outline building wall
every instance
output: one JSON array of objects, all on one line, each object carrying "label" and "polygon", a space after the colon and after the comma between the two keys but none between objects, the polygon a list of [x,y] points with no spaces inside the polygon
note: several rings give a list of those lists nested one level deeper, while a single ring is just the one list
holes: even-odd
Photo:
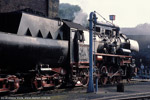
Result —
[{"label": "building wall", "polygon": [[0,12],[10,12],[24,9],[29,8],[35,11],[37,11],[44,14],[46,16],[50,17],[50,18],[59,16],[58,15],[59,4],[59,0],[0,0]]}]

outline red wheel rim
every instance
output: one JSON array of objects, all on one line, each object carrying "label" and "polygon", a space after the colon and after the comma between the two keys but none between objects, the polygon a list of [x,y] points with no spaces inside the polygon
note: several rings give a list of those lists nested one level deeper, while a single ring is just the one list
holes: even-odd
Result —
[{"label": "red wheel rim", "polygon": [[[108,80],[108,77],[106,76],[102,76],[101,78],[100,76],[101,84],[104,85],[107,83]],[[106,74],[107,74],[108,70],[107,72],[107,67],[105,66],[104,65],[101,69],[101,73]]]}]

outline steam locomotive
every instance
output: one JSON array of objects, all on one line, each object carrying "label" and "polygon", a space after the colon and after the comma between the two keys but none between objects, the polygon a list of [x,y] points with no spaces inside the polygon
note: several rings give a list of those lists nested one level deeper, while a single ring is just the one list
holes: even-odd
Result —
[{"label": "steam locomotive", "polygon": [[[25,86],[29,86],[35,90],[40,90],[44,88],[53,87],[59,87],[63,85],[72,84],[79,86],[87,86],[89,79],[89,34],[88,30],[79,24],[71,22],[66,20],[54,19],[50,19],[43,17],[30,14],[23,12],[14,12],[10,13],[1,13],[0,16],[0,92],[17,92],[20,87]],[[99,25],[95,27],[94,34],[94,56],[94,75],[98,77],[101,84],[105,84],[109,82],[113,84],[116,82],[118,82],[124,78],[128,79],[131,78],[134,73],[135,66],[134,59],[132,59],[131,53],[134,51],[139,51],[139,46],[137,41],[129,39],[123,34],[119,32],[119,28],[107,28],[109,27]]]}]

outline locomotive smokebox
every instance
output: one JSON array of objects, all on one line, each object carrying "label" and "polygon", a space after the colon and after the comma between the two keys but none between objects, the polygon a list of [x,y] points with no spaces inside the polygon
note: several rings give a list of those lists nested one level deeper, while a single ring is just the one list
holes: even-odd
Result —
[{"label": "locomotive smokebox", "polygon": [[130,39],[129,38],[130,44],[130,49],[133,51],[139,52],[139,45],[137,41]]}]

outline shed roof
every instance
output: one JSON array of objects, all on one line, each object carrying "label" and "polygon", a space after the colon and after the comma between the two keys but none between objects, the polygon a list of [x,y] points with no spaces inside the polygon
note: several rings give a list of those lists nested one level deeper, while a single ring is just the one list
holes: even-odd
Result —
[{"label": "shed roof", "polygon": [[71,28],[75,28],[79,30],[87,30],[85,27],[79,24],[72,22],[67,21],[63,21],[67,26]]}]

